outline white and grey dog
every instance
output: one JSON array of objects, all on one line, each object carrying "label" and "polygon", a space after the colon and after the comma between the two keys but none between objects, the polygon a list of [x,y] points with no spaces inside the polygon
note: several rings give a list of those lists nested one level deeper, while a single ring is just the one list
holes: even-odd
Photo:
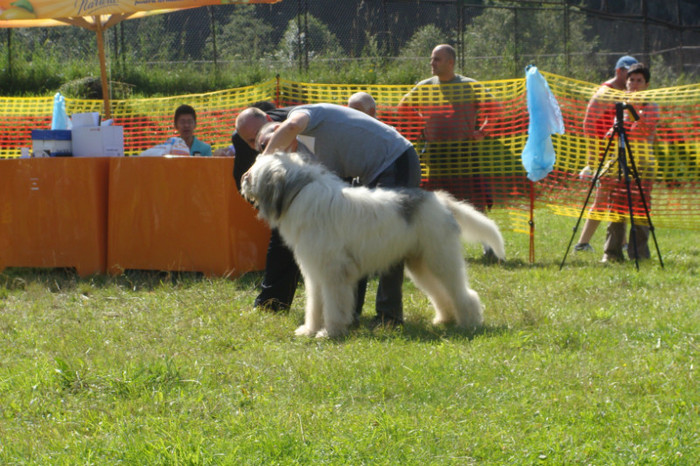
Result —
[{"label": "white and grey dog", "polygon": [[455,322],[459,327],[476,328],[483,323],[482,306],[477,293],[469,288],[459,235],[469,242],[484,242],[491,247],[499,258],[505,258],[503,239],[496,224],[465,202],[459,202],[446,192],[430,192],[419,189],[371,189],[349,186],[321,165],[308,163],[296,154],[277,153],[271,156],[260,156],[242,180],[242,194],[258,208],[260,217],[278,231],[293,251],[305,280],[307,299],[304,324],[295,331],[297,335],[331,337],[343,334],[352,322],[357,280],[369,274],[384,271],[403,259],[410,277],[429,297],[436,311],[433,324]]}]

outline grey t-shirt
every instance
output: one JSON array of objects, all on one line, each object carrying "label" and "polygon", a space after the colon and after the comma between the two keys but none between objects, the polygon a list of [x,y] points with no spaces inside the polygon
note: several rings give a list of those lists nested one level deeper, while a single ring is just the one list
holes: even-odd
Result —
[{"label": "grey t-shirt", "polygon": [[456,74],[452,80],[443,82],[436,76],[420,81],[410,92],[404,101],[419,110],[425,120],[424,136],[427,141],[446,141],[471,139],[471,134],[476,128],[476,120],[479,100],[479,94],[483,93],[478,83],[473,79]]},{"label": "grey t-shirt", "polygon": [[290,113],[303,112],[309,116],[309,123],[301,135],[313,139],[313,152],[318,161],[342,178],[353,178],[358,177],[361,184],[365,185],[371,182],[404,152],[411,147],[411,143],[392,127],[359,111],[338,105],[321,103],[295,107]]}]

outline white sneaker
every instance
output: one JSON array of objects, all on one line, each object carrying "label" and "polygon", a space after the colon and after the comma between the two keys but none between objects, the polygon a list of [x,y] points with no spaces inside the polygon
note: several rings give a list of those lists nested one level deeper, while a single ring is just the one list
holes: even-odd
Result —
[{"label": "white sneaker", "polygon": [[588,243],[577,243],[574,247],[574,251],[577,252],[593,252],[594,248]]}]

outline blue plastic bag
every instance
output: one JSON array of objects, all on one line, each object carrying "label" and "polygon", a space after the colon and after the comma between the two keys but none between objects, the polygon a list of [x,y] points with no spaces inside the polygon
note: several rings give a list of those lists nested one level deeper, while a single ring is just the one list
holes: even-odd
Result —
[{"label": "blue plastic bag", "polygon": [[71,120],[68,117],[66,110],[65,98],[59,92],[55,94],[54,99],[53,114],[51,128],[53,130],[68,130],[72,128]]},{"label": "blue plastic bag", "polygon": [[546,80],[539,72],[535,66],[529,66],[526,70],[527,103],[529,116],[528,138],[522,154],[522,162],[530,180],[534,182],[541,180],[552,171],[556,158],[551,138],[551,134],[564,134],[565,130],[560,108],[548,85]]}]

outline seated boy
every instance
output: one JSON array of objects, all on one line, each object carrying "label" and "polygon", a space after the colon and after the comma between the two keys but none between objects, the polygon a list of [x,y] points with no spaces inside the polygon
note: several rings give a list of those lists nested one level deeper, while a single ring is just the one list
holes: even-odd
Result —
[{"label": "seated boy", "polygon": [[194,132],[196,127],[196,113],[193,107],[183,104],[176,109],[174,117],[174,127],[178,132],[180,138],[184,140],[190,150],[190,155],[195,156],[212,156],[212,150],[210,145],[201,141],[194,136]]}]

